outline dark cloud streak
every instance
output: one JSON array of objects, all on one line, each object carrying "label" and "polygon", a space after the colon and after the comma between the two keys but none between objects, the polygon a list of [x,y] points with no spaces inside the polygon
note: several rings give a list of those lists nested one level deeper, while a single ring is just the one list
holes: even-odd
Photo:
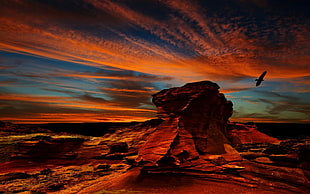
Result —
[{"label": "dark cloud streak", "polygon": [[[14,114],[20,109],[20,118],[25,114],[29,115],[32,111],[31,106],[37,108],[41,106],[56,111],[50,116],[48,110],[42,109],[42,119],[55,116],[60,119],[62,109],[67,116],[72,116],[68,107],[96,114],[101,110],[106,116],[129,119],[125,114],[133,114],[141,119],[142,112],[155,110],[150,101],[152,94],[168,85],[173,86],[200,80],[211,80],[222,84],[223,91],[241,103],[238,115],[259,118],[283,119],[285,114],[296,117],[300,115],[305,121],[308,114],[308,86],[310,51],[310,15],[306,5],[310,4],[305,0],[287,0],[279,1],[257,0],[223,0],[213,1],[195,0],[191,1],[183,0],[66,0],[2,0],[0,4],[0,25],[1,75],[0,90],[12,94],[10,99],[3,96],[2,105],[7,108],[11,107]],[[251,88],[257,75],[266,70],[268,71],[268,77],[263,85],[265,90]],[[28,56],[19,64],[14,62],[14,56]],[[29,56],[42,59],[33,61]],[[259,111],[249,115],[249,111]],[[54,64],[45,61],[52,59]],[[262,105],[257,109],[252,107]],[[39,94],[35,97],[32,93]],[[121,112],[121,117],[116,116]]]}]

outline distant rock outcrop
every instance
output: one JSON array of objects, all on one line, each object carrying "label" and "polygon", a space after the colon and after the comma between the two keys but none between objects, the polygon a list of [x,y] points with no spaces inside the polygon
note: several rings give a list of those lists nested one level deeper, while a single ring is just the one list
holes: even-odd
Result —
[{"label": "distant rock outcrop", "polygon": [[259,131],[258,130],[255,124],[247,124],[233,123],[229,123],[227,126],[227,135],[226,135],[231,142],[234,146],[241,144],[258,143],[278,143],[280,142],[277,138],[271,137]]},{"label": "distant rock outcrop", "polygon": [[36,161],[43,161],[51,159],[72,159],[76,158],[77,154],[75,151],[79,148],[84,141],[84,138],[53,138],[49,136],[36,136],[28,140],[17,142],[17,148],[16,153],[12,154],[12,159],[23,159],[27,158]]},{"label": "distant rock outcrop", "polygon": [[0,121],[0,133],[3,132],[9,133],[12,134],[22,134],[37,133],[41,133],[39,132],[46,133],[50,133],[53,132],[47,129],[41,128],[34,125],[22,125],[14,124],[10,122],[8,122]]}]

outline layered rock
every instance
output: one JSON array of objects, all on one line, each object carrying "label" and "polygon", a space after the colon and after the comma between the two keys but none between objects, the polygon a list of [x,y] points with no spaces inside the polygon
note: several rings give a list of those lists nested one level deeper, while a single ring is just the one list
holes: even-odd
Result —
[{"label": "layered rock", "polygon": [[258,143],[279,143],[279,141],[277,138],[271,137],[259,131],[258,130],[256,125],[254,124],[247,124],[233,123],[229,123],[227,126],[227,133],[226,135],[231,142],[234,146],[241,144]]},{"label": "layered rock", "polygon": [[164,121],[157,127],[156,131],[149,136],[147,141],[140,150],[137,161],[147,166],[152,166],[172,164],[181,166],[189,161],[200,160],[205,155],[229,154],[234,153],[237,155],[237,152],[232,152],[230,142],[225,135],[227,132],[227,125],[229,117],[232,115],[232,103],[226,100],[225,96],[219,92],[219,86],[212,82],[206,80],[201,82],[190,83],[183,86],[164,90],[153,95],[153,103],[157,106],[159,115]]},{"label": "layered rock", "polygon": [[[203,81],[165,90],[153,95],[153,103],[157,106],[159,116],[164,120],[148,137],[146,142],[139,150],[137,161],[142,167],[141,171],[148,175],[155,173],[165,174],[168,173],[192,175],[204,178],[206,177],[222,181],[235,181],[250,186],[264,185],[273,189],[278,188],[294,193],[309,189],[309,162],[307,141],[300,142],[290,141],[281,143],[278,139],[271,137],[258,131],[256,126],[252,124],[244,124],[232,123],[228,120],[232,113],[232,103],[225,98],[223,94],[219,93],[219,88],[217,84],[207,81]],[[274,180],[271,186],[270,185],[270,180]]]}]

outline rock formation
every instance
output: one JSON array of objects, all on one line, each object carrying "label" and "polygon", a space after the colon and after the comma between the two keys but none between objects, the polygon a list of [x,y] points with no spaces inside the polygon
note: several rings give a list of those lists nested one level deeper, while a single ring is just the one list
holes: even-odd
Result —
[{"label": "rock formation", "polygon": [[228,138],[234,146],[241,144],[256,143],[277,143],[280,141],[276,138],[274,138],[267,135],[259,131],[258,130],[255,124],[247,124],[233,123],[229,123],[227,126],[227,136]]},{"label": "rock formation", "polygon": [[[308,190],[309,182],[308,178],[309,174],[309,162],[305,155],[309,152],[309,148],[304,146],[305,142],[299,143],[290,141],[283,144],[277,139],[269,136],[258,131],[254,124],[241,124],[229,122],[229,118],[232,114],[232,103],[225,98],[223,94],[219,93],[219,86],[209,81],[190,83],[183,86],[164,90],[158,93],[153,95],[153,103],[157,106],[159,115],[164,121],[151,133],[143,146],[139,149],[137,161],[141,167],[142,174],[154,174],[178,173],[220,180],[230,181],[234,179],[250,186],[258,184],[269,185],[269,179],[275,179],[275,187],[279,188],[288,189],[292,192],[298,192],[304,189]],[[288,152],[288,144],[296,148]],[[292,185],[298,185],[301,190],[291,186]]]},{"label": "rock formation", "polygon": [[51,133],[52,131],[32,125],[22,125],[14,124],[10,122],[8,122],[0,121],[0,133],[13,134],[23,134],[36,133],[40,132],[45,133]]},{"label": "rock formation", "polygon": [[183,86],[164,90],[153,95],[153,103],[157,106],[159,115],[164,121],[158,127],[155,132],[149,136],[144,146],[140,149],[137,161],[147,166],[159,166],[168,164],[181,165],[185,165],[187,161],[191,161],[199,159],[203,156],[232,153],[236,153],[230,145],[230,141],[226,138],[228,120],[232,113],[232,103],[226,100],[225,96],[219,92],[219,86],[213,82],[207,81],[190,83]]},{"label": "rock formation", "polygon": [[241,124],[228,122],[232,112],[232,103],[226,100],[223,94],[219,93],[219,85],[208,81],[203,81],[165,90],[153,95],[153,102],[157,106],[160,119],[155,119],[127,127],[120,127],[108,131],[101,137],[75,135],[67,133],[32,133],[36,130],[26,130],[20,126],[7,123],[0,123],[0,193],[10,192],[14,193],[27,191],[37,193],[116,193],[130,192],[161,193],[304,193],[310,193],[310,139],[295,139],[279,140],[259,132],[254,124]]}]

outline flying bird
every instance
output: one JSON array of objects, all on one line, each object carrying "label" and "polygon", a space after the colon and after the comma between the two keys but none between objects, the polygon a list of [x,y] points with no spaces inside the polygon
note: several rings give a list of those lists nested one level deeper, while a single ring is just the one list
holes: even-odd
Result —
[{"label": "flying bird", "polygon": [[260,85],[262,81],[265,81],[263,79],[265,76],[267,72],[268,71],[264,71],[259,77],[259,78],[255,80],[256,82],[256,86],[259,86]]}]

